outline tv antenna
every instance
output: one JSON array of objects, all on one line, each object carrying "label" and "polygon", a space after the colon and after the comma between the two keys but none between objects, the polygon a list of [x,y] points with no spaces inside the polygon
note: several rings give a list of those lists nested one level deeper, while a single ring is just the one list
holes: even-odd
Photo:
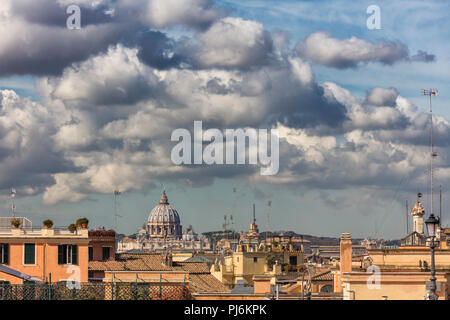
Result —
[{"label": "tv antenna", "polygon": [[115,189],[114,192],[114,227],[116,232],[117,232],[118,224],[118,218],[122,218],[123,217],[118,214],[118,200],[119,196],[121,193],[122,192],[117,189]]},{"label": "tv antenna", "polygon": [[233,217],[235,218],[237,214],[237,207],[236,209],[237,203],[237,188],[235,187],[233,187],[232,193],[233,191],[232,200],[232,210],[230,218],[232,226],[233,233],[234,235],[234,225],[235,221],[234,221]]},{"label": "tv antenna", "polygon": [[409,232],[409,213],[408,200],[406,200],[406,233],[408,236]]},{"label": "tv antenna", "polygon": [[227,215],[224,215],[224,221],[223,226],[222,224],[224,231],[224,235],[225,233],[227,240],[228,238],[228,233],[227,235],[228,228]]},{"label": "tv antenna", "polygon": [[232,232],[232,238],[234,238],[234,225],[233,214],[231,214],[230,217],[230,225],[231,225],[230,229]]},{"label": "tv antenna", "polygon": [[270,214],[272,201],[270,200],[268,200],[267,216],[267,220],[266,235],[267,237],[267,233],[270,232]]},{"label": "tv antenna", "polygon": [[422,89],[422,92],[424,96],[429,96],[430,114],[430,189],[431,193],[430,198],[431,196],[430,207],[430,214],[434,214],[434,208],[433,204],[434,200],[434,180],[433,182],[434,175],[434,171],[433,162],[435,157],[437,157],[437,153],[434,151],[433,132],[433,124],[432,101],[432,95],[437,96],[439,92],[438,93],[438,89]]}]

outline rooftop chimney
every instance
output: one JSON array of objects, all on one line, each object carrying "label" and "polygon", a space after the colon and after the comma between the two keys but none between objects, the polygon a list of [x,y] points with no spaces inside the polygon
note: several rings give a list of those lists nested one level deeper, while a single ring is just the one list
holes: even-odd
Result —
[{"label": "rooftop chimney", "polygon": [[340,266],[341,276],[343,272],[351,272],[352,270],[352,245],[351,234],[349,233],[343,233],[342,235],[341,233],[340,246]]},{"label": "rooftop chimney", "polygon": [[343,272],[352,272],[352,242],[350,233],[342,233],[340,240],[340,256],[339,269],[334,272],[334,292],[342,292],[343,288],[342,283]]}]

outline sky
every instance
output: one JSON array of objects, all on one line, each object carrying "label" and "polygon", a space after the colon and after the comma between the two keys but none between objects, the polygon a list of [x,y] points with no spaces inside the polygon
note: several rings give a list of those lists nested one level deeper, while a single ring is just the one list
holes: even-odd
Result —
[{"label": "sky", "polygon": [[[429,212],[429,100],[420,93],[422,88],[439,88],[439,95],[433,98],[434,142],[437,150],[435,185],[443,185],[443,225],[450,223],[449,201],[450,65],[450,6],[448,1],[351,1],[223,0],[2,0],[0,4],[0,206],[3,217],[11,214],[11,188],[17,189],[15,201],[18,215],[30,218],[36,227],[49,217],[58,226],[66,226],[80,217],[88,217],[92,228],[103,226],[128,234],[136,232],[144,223],[165,188],[171,204],[178,210],[183,226],[192,225],[197,233],[223,229],[224,215],[233,215],[235,230],[247,230],[252,218],[252,203],[256,204],[257,222],[261,230],[286,230],[321,236],[336,236],[345,231],[356,237],[400,238],[406,235],[405,200],[412,208],[418,192],[422,192],[425,209]],[[222,130],[242,128],[277,129],[280,137],[279,172],[272,176],[261,176],[258,165],[175,165],[171,160],[171,134],[177,127],[191,130],[194,122],[200,120],[205,128]],[[81,29],[68,29],[66,8],[73,3],[80,7]],[[380,29],[369,29],[367,9],[371,4],[380,7]],[[122,191],[115,203],[113,190]],[[114,220],[115,206],[120,217]],[[435,196],[435,209],[440,206]]]}]

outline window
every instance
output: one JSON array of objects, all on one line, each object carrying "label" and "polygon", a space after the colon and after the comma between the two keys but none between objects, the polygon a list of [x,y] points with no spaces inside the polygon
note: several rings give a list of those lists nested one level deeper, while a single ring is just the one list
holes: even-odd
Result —
[{"label": "window", "polygon": [[77,256],[78,250],[77,245],[72,245],[68,244],[70,245],[59,245],[58,248],[58,264],[62,265],[63,264],[77,264]]},{"label": "window", "polygon": [[2,244],[4,243],[0,244],[0,264],[9,264],[9,244]]},{"label": "window", "polygon": [[292,265],[297,265],[297,256],[290,256],[289,259],[289,264]]},{"label": "window", "polygon": [[93,247],[89,247],[88,250],[88,259],[89,261],[93,261]]},{"label": "window", "polygon": [[320,290],[320,292],[324,293],[328,293],[333,292],[333,287],[330,285],[324,285]]},{"label": "window", "polygon": [[24,243],[24,264],[27,265],[34,265],[36,261],[35,260],[35,244],[26,243],[25,245]]},{"label": "window", "polygon": [[254,257],[253,260],[254,263],[257,263],[258,259],[257,257]]},{"label": "window", "polygon": [[110,247],[103,247],[102,250],[102,258],[105,262],[105,260],[109,260],[110,256]]}]

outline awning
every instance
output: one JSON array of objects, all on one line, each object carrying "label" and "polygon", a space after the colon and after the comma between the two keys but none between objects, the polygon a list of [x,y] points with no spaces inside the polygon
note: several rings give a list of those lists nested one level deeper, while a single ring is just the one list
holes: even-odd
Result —
[{"label": "awning", "polygon": [[43,283],[44,281],[40,279],[23,273],[8,267],[4,266],[5,265],[0,265],[0,272],[3,272],[10,275],[23,279],[23,280],[36,282]]}]

